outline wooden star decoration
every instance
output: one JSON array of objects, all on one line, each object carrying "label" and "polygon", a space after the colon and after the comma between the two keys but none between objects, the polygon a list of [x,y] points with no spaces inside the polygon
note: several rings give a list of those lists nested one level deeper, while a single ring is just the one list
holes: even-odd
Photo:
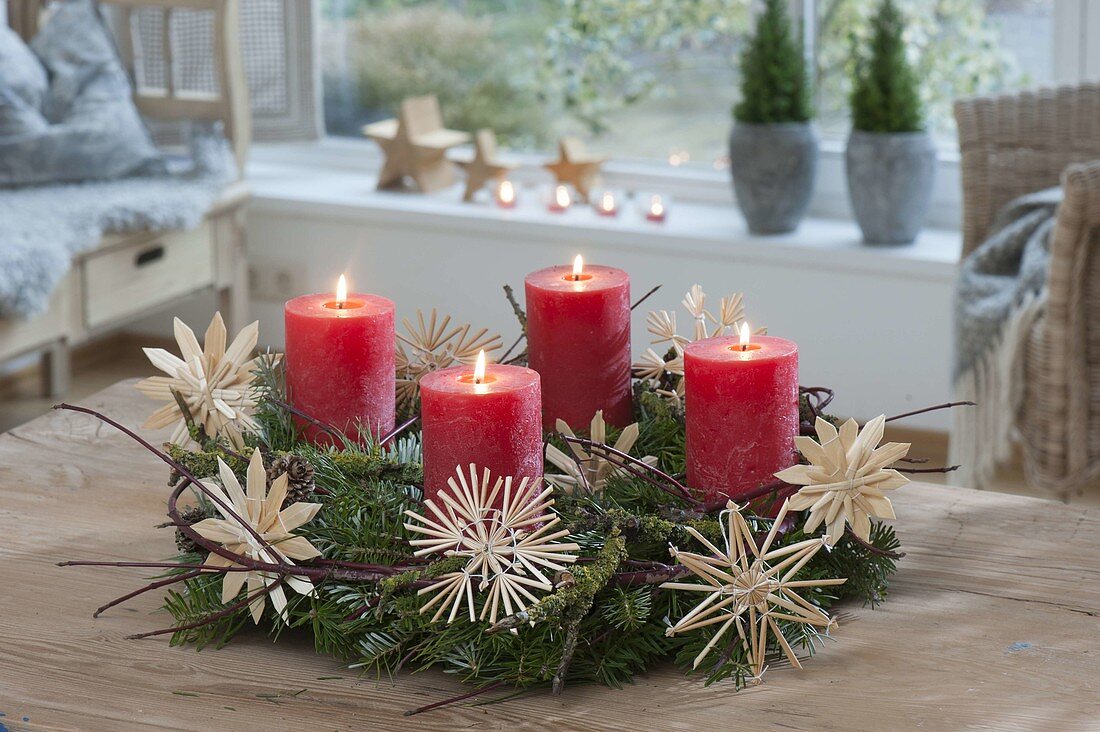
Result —
[{"label": "wooden star decoration", "polygon": [[704,555],[671,549],[671,555],[703,582],[665,582],[660,587],[680,591],[706,593],[704,599],[665,632],[668,637],[721,623],[720,627],[694,660],[693,667],[697,667],[732,627],[736,629],[755,681],[759,681],[765,669],[770,635],[792,665],[801,670],[801,664],[777,622],[783,621],[828,629],[835,623],[823,610],[800,596],[797,590],[843,584],[847,579],[795,579],[798,573],[826,543],[822,538],[809,539],[771,549],[788,510],[785,502],[764,541],[758,547],[751,528],[732,500],[724,513],[727,517],[724,535],[727,547],[724,551],[716,547],[693,527],[685,526],[685,530],[712,554]]},{"label": "wooden star decoration", "polygon": [[828,528],[826,540],[832,546],[840,539],[847,524],[855,535],[865,541],[869,541],[872,518],[895,519],[893,507],[886,493],[907,484],[909,480],[899,472],[887,467],[906,456],[910,447],[909,443],[887,443],[879,446],[885,428],[885,415],[880,415],[866,424],[861,431],[855,419],[849,419],[839,429],[818,416],[815,426],[820,443],[807,435],[795,437],[796,447],[810,463],[797,465],[775,474],[777,478],[791,484],[805,486],[789,500],[792,510],[810,510],[804,530],[811,533],[824,522]]},{"label": "wooden star decoration", "polygon": [[[441,507],[432,498],[424,502],[427,516],[406,510],[406,514],[414,523],[405,523],[405,528],[429,538],[410,540],[418,557],[433,553],[468,558],[462,570],[443,575],[437,582],[419,591],[418,595],[434,595],[419,611],[424,613],[439,605],[432,619],[437,622],[449,609],[447,623],[453,622],[465,606],[470,623],[487,619],[496,624],[501,603],[508,616],[527,608],[527,601],[538,601],[531,590],[550,591],[554,585],[545,572],[564,571],[566,565],[576,561],[577,544],[556,542],[570,533],[567,529],[553,530],[562,521],[551,509],[553,488],[542,484],[541,479],[522,478],[517,485],[511,476],[493,480],[488,468],[479,477],[477,466],[470,464],[468,479],[461,467],[448,482],[449,492],[445,490],[437,494]],[[475,611],[475,595],[489,590],[480,614]]]},{"label": "wooden star decoration", "polygon": [[402,186],[406,178],[411,178],[422,193],[428,193],[449,187],[456,181],[455,165],[446,158],[446,150],[469,141],[469,133],[445,128],[437,99],[434,95],[404,99],[398,117],[369,124],[362,128],[362,132],[381,147],[385,156],[385,162],[379,175],[377,187],[382,189]]},{"label": "wooden star decoration", "polygon": [[581,201],[587,203],[592,189],[599,177],[601,165],[609,158],[588,153],[579,139],[571,137],[564,137],[559,140],[559,158],[555,161],[544,164],[544,168],[554,174],[557,184],[571,184]]},{"label": "wooden star decoration", "polygon": [[474,139],[475,147],[475,155],[471,161],[458,163],[464,170],[466,174],[466,184],[463,200],[469,202],[473,200],[476,193],[482,189],[488,182],[497,183],[505,177],[507,173],[516,168],[515,164],[503,163],[497,157],[497,143],[495,135],[491,129],[481,129],[476,134]]}]

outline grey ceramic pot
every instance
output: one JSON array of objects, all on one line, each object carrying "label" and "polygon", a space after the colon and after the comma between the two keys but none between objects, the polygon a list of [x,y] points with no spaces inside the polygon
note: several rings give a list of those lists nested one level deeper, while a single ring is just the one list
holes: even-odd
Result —
[{"label": "grey ceramic pot", "polygon": [[812,193],[818,158],[818,137],[811,123],[790,123],[756,124],[736,122],[730,135],[730,162],[736,199],[751,232],[761,234],[779,234],[795,230],[807,212]]},{"label": "grey ceramic pot", "polygon": [[928,132],[898,133],[875,133],[853,130],[849,139],[846,154],[846,165],[849,194],[854,214],[863,233],[864,241],[869,244],[907,244],[913,241],[923,225],[930,202],[936,167],[936,149]]}]

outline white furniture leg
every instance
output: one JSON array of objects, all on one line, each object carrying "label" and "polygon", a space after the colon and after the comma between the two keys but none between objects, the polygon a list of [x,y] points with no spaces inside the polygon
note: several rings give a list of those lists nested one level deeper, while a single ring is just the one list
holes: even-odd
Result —
[{"label": "white furniture leg", "polygon": [[61,398],[67,393],[70,387],[71,375],[71,367],[70,350],[68,342],[63,339],[54,342],[43,351],[41,358],[41,379],[43,396],[54,398]]}]

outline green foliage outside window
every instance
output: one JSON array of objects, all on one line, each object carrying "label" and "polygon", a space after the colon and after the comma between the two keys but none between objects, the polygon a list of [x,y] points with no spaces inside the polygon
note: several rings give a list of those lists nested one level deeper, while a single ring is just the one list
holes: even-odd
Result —
[{"label": "green foliage outside window", "polygon": [[[739,102],[738,86],[745,86],[745,117],[765,118],[751,79],[743,79],[738,57],[744,55],[756,3],[749,0],[322,0],[322,54],[325,58],[326,110],[331,130],[357,135],[359,124],[391,114],[404,96],[421,93],[438,94],[448,125],[469,130],[490,124],[509,147],[545,146],[563,131],[631,134],[630,129],[677,130],[684,139],[669,139],[668,144],[688,146],[711,125],[727,127],[718,105],[709,106],[713,124],[695,117],[677,125],[665,120],[663,126],[631,125],[629,115],[651,113],[654,106],[669,119],[693,114],[692,103],[722,95],[728,104]],[[950,106],[954,98],[1027,81],[1013,69],[1011,55],[1001,46],[999,30],[986,21],[985,3],[978,0],[894,0],[906,19],[904,30],[927,119],[938,134],[952,134]],[[825,127],[839,128],[845,123],[855,64],[851,51],[853,42],[865,48],[871,37],[876,0],[817,0],[817,39],[810,87],[816,90],[815,102],[797,100],[795,118],[815,114]],[[334,126],[341,110],[348,119]]]}]

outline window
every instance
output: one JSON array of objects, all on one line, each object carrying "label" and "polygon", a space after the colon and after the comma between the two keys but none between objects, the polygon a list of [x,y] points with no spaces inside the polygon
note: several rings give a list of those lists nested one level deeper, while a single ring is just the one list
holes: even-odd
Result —
[{"label": "window", "polygon": [[[517,149],[547,150],[561,133],[580,134],[594,147],[619,159],[642,158],[675,165],[723,167],[732,109],[738,95],[738,54],[752,24],[753,0],[570,0],[323,0],[321,37],[326,123],[329,134],[357,136],[363,123],[390,116],[401,97],[432,92],[439,96],[448,125],[461,129],[494,128],[504,145]],[[1081,0],[899,0],[910,19],[909,38],[924,87],[931,126],[943,146],[954,145],[951,101],[957,96],[1046,84],[1055,78],[1056,5],[1080,5]],[[851,40],[865,37],[877,0],[791,0],[792,14],[805,41],[816,83],[816,106],[823,135],[840,141],[847,135],[847,95]]]},{"label": "window", "polygon": [[[955,129],[952,114],[952,101],[964,96],[1049,85],[1054,81],[1054,0],[900,0],[908,18],[907,39],[922,88],[930,128],[943,148],[955,146]],[[805,35],[813,64],[818,122],[825,137],[843,137],[848,133],[848,79],[853,67],[851,42],[866,39],[878,0],[804,0],[801,8],[810,25]]]}]

